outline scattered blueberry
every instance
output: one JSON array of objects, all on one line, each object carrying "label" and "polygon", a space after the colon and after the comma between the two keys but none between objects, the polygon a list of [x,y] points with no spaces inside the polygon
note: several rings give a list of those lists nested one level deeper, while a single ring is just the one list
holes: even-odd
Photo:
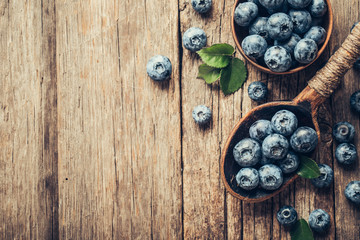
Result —
[{"label": "scattered blueberry", "polygon": [[295,47],[294,52],[294,56],[297,61],[304,64],[307,64],[313,61],[316,57],[318,52],[318,48],[316,43],[314,40],[310,39],[303,39],[299,41]]},{"label": "scattered blueberry", "polygon": [[352,181],[346,186],[345,191],[345,195],[347,199],[356,204],[360,204],[360,181]]},{"label": "scattered blueberry", "polygon": [[196,123],[200,125],[204,125],[210,122],[212,115],[212,114],[211,110],[207,107],[203,105],[198,105],[193,109],[192,116]]},{"label": "scattered blueberry", "polygon": [[289,13],[289,15],[293,23],[293,31],[298,34],[302,34],[306,32],[310,29],[312,20],[311,16],[309,12],[305,10],[290,10]]},{"label": "scattered blueberry", "polygon": [[294,33],[293,33],[290,38],[284,41],[281,41],[275,40],[274,43],[275,46],[279,46],[283,47],[292,55],[293,55],[294,49],[296,45],[301,39],[302,38],[298,35]]},{"label": "scattered blueberry", "polygon": [[350,100],[350,105],[351,109],[358,113],[360,113],[360,90],[355,92],[351,95]]},{"label": "scattered blueberry", "polygon": [[194,10],[202,14],[208,12],[211,8],[212,4],[212,0],[191,0],[191,4]]},{"label": "scattered blueberry", "polygon": [[259,183],[259,176],[258,171],[254,168],[243,168],[237,173],[236,178],[236,180],[239,187],[245,190],[251,190],[257,187]]},{"label": "scattered blueberry", "polygon": [[333,135],[338,142],[341,143],[346,143],[350,142],[354,139],[355,133],[355,129],[353,125],[348,122],[339,122],[333,126]]},{"label": "scattered blueberry", "polygon": [[257,81],[251,83],[248,88],[248,94],[251,99],[255,101],[263,101],[266,99],[268,91],[267,87],[263,82]]},{"label": "scattered blueberry", "polygon": [[292,63],[292,59],[290,53],[287,52],[286,49],[280,46],[275,46],[271,47],[266,51],[264,56],[264,60],[269,69],[275,72],[284,72],[288,70],[291,67]]},{"label": "scattered blueberry", "polygon": [[351,28],[350,33],[353,29],[359,22],[355,22]]},{"label": "scattered blueberry", "polygon": [[268,31],[270,37],[275,40],[284,40],[288,39],[291,35],[293,30],[293,23],[289,15],[288,15],[284,13],[275,13],[270,16],[267,22],[266,27]]},{"label": "scattered blueberry", "polygon": [[263,56],[267,48],[267,43],[265,39],[259,35],[249,35],[243,39],[241,46],[245,54],[250,57],[254,58],[258,58]]},{"label": "scattered blueberry", "polygon": [[289,5],[293,8],[296,9],[302,9],[307,7],[312,1],[313,0],[288,0]]},{"label": "scattered blueberry", "polygon": [[280,224],[286,227],[290,227],[294,225],[296,223],[297,219],[297,213],[295,209],[291,206],[286,206],[285,204],[277,213],[277,219]]},{"label": "scattered blueberry", "polygon": [[250,138],[245,138],[236,144],[233,150],[233,153],[235,161],[242,167],[250,167],[256,165],[260,160],[262,156],[261,155],[261,149],[260,145],[257,141]]},{"label": "scattered blueberry", "polygon": [[249,133],[250,137],[260,142],[261,142],[269,135],[273,133],[273,131],[271,127],[270,121],[266,120],[257,120],[257,121],[253,123],[249,129]]},{"label": "scattered blueberry", "polygon": [[308,8],[309,10],[309,11],[313,17],[320,17],[324,16],[327,11],[327,5],[325,0],[312,0],[312,1]]},{"label": "scattered blueberry", "polygon": [[320,172],[321,175],[317,178],[311,179],[311,183],[316,187],[318,188],[322,188],[329,187],[330,185],[333,181],[334,175],[333,171],[330,166],[329,166],[325,164],[318,164],[318,165]]},{"label": "scattered blueberry", "polygon": [[312,230],[319,233],[323,233],[329,229],[330,225],[330,218],[329,214],[325,211],[321,209],[317,209],[313,211],[312,211],[309,217],[309,225]]},{"label": "scattered blueberry", "polygon": [[270,39],[266,26],[266,25],[268,18],[266,17],[257,17],[252,23],[249,28],[249,35],[259,35],[265,39],[267,41],[271,40]]},{"label": "scattered blueberry", "polygon": [[257,17],[258,13],[258,7],[255,3],[251,2],[245,2],[241,3],[236,7],[234,15],[235,22],[240,26],[249,26],[252,20],[253,20]]},{"label": "scattered blueberry", "polygon": [[359,71],[360,71],[360,58],[358,58],[355,62],[353,66],[354,68],[355,69]]},{"label": "scattered blueberry", "polygon": [[338,145],[335,151],[335,157],[340,164],[346,165],[350,165],[354,163],[356,161],[357,157],[357,152],[356,147],[352,144],[346,143],[342,143]]},{"label": "scattered blueberry", "polygon": [[260,185],[263,189],[268,190],[275,190],[279,188],[282,185],[283,181],[283,177],[282,172],[280,168],[273,164],[268,164],[261,167],[260,166],[259,172],[258,170],[259,174]]},{"label": "scattered blueberry", "polygon": [[146,68],[148,76],[152,79],[156,81],[163,81],[169,79],[170,76],[172,71],[172,65],[169,59],[165,56],[159,55],[158,55],[151,57],[147,64]]},{"label": "scattered blueberry", "polygon": [[206,46],[207,40],[206,34],[205,33],[202,29],[195,27],[191,27],[185,32],[182,39],[184,47],[192,52],[195,52],[202,49],[202,48]]},{"label": "scattered blueberry", "polygon": [[278,9],[282,7],[284,3],[285,0],[259,0],[259,3],[267,9]]},{"label": "scattered blueberry", "polygon": [[290,144],[293,150],[300,153],[308,153],[312,151],[316,148],[318,142],[318,138],[317,134],[315,130],[309,127],[299,127],[290,138]]},{"label": "scattered blueberry", "polygon": [[287,110],[281,110],[277,112],[276,112],[272,118],[271,121],[271,125],[274,132],[278,133],[285,136],[289,136],[294,133],[298,126],[298,120],[296,116],[291,112]]},{"label": "scattered blueberry", "polygon": [[289,143],[287,139],[283,136],[279,134],[271,134],[265,138],[262,144],[262,152],[265,157],[273,159],[279,160],[283,158],[287,155],[289,147]]},{"label": "scattered blueberry", "polygon": [[318,46],[323,43],[325,42],[326,36],[326,31],[323,27],[319,26],[314,26],[310,28],[310,29],[306,34],[305,32],[304,38],[311,39],[315,41]]},{"label": "scattered blueberry", "polygon": [[299,158],[294,152],[290,151],[289,151],[285,158],[280,160],[279,159],[278,165],[284,174],[287,174],[295,172],[298,168],[300,164],[300,160]]}]

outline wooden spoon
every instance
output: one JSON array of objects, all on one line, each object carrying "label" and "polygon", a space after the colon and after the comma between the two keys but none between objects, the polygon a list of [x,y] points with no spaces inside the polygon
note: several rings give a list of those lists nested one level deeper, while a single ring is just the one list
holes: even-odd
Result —
[{"label": "wooden spoon", "polygon": [[286,109],[292,112],[297,116],[300,126],[308,126],[315,129],[320,140],[320,131],[317,118],[318,107],[329,97],[339,84],[343,76],[353,65],[353,64],[360,55],[360,24],[357,24],[350,34],[339,49],[334,54],[323,68],[317,72],[315,76],[308,82],[308,86],[292,101],[286,101],[272,102],[261,105],[253,109],[244,116],[236,125],[232,131],[227,141],[221,157],[221,176],[227,190],[234,196],[247,202],[260,202],[270,198],[282,191],[299,176],[296,173],[291,176],[284,175],[284,182],[281,188],[275,191],[270,192],[259,188],[251,191],[244,190],[237,186],[235,177],[241,167],[235,161],[233,155],[233,148],[240,140],[249,136],[248,131],[250,127],[256,120],[263,119],[270,120],[273,115],[279,110]]}]

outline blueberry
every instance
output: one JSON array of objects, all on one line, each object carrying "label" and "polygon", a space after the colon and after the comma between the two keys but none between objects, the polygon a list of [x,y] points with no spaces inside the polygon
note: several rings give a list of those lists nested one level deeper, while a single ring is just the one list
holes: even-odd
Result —
[{"label": "blueberry", "polygon": [[199,13],[204,13],[208,12],[211,8],[212,4],[212,0],[191,0],[191,4],[194,10],[198,12]]},{"label": "blueberry", "polygon": [[300,9],[305,8],[313,1],[311,0],[288,0],[289,5],[293,8],[296,9]]},{"label": "blueberry", "polygon": [[235,161],[242,167],[250,167],[255,165],[260,161],[261,157],[261,149],[260,144],[256,141],[250,138],[245,138],[236,144],[233,150],[233,153]]},{"label": "blueberry", "polygon": [[334,176],[333,169],[332,171],[331,167],[325,164],[318,164],[318,165],[320,172],[321,175],[319,177],[312,179],[311,178],[311,182],[315,187],[320,188],[324,188],[329,187],[332,182],[333,182]]},{"label": "blueberry", "polygon": [[236,7],[234,15],[235,22],[240,26],[249,26],[252,20],[253,20],[257,17],[258,13],[258,7],[255,3],[251,2],[243,2],[245,3],[241,3]]},{"label": "blueberry", "polygon": [[274,43],[275,46],[279,46],[283,47],[292,55],[293,55],[294,49],[296,45],[301,39],[302,38],[298,35],[294,33],[293,33],[290,38],[284,41],[281,41],[275,40]]},{"label": "blueberry", "polygon": [[293,23],[289,15],[288,15],[284,13],[275,13],[270,16],[267,22],[266,27],[268,31],[270,37],[275,40],[284,40],[288,39],[291,35],[293,30]]},{"label": "blueberry", "polygon": [[273,159],[268,158],[263,155],[262,156],[262,157],[259,163],[261,166],[268,164],[272,164],[276,161]]},{"label": "blueberry", "polygon": [[347,199],[356,204],[360,204],[360,181],[351,181],[346,187],[345,191],[345,195]]},{"label": "blueberry", "polygon": [[346,143],[350,142],[354,139],[355,133],[355,129],[353,125],[348,122],[339,122],[333,126],[333,135],[338,142],[341,143]]},{"label": "blueberry", "polygon": [[245,190],[251,190],[257,187],[259,183],[259,175],[257,170],[253,168],[243,168],[237,173],[236,178],[236,180],[239,187]]},{"label": "blueberry", "polygon": [[316,57],[318,52],[318,48],[316,43],[314,40],[310,39],[303,39],[299,41],[295,47],[294,52],[294,56],[297,61],[304,64],[307,64],[313,61]]},{"label": "blueberry", "polygon": [[285,0],[259,0],[259,3],[267,9],[278,9],[282,7],[284,3]]},{"label": "blueberry", "polygon": [[273,159],[279,160],[283,158],[287,155],[289,147],[289,143],[287,139],[283,136],[279,134],[271,134],[265,138],[262,144],[262,152],[265,157]]},{"label": "blueberry", "polygon": [[276,112],[272,118],[271,120],[271,124],[272,128],[275,132],[285,136],[290,136],[297,128],[298,124],[298,120],[296,116],[291,112],[287,110],[281,110],[277,112]]},{"label": "blueberry", "polygon": [[247,0],[247,2],[251,2],[256,4],[257,5],[261,4],[259,2],[259,0]]},{"label": "blueberry", "polygon": [[309,127],[299,127],[290,138],[290,144],[293,150],[300,153],[308,153],[312,151],[316,148],[318,142],[318,138],[317,134],[315,130]]},{"label": "blueberry", "polygon": [[257,121],[253,123],[249,129],[249,133],[250,137],[260,142],[261,142],[269,135],[273,133],[273,131],[271,127],[270,121],[266,120],[257,120]]},{"label": "blueberry", "polygon": [[346,143],[342,143],[338,145],[335,151],[335,157],[340,164],[346,165],[350,165],[354,163],[356,161],[357,157],[357,152],[356,147],[352,144]]},{"label": "blueberry", "polygon": [[350,100],[350,105],[351,109],[358,113],[360,113],[360,90],[359,90],[355,92],[351,95]]},{"label": "blueberry", "polygon": [[205,33],[202,29],[195,27],[191,27],[185,32],[182,39],[184,47],[192,52],[195,52],[202,49],[202,48],[206,46],[207,40],[206,34]]},{"label": "blueberry", "polygon": [[359,22],[355,22],[351,28],[350,33],[353,29]]},{"label": "blueberry", "polygon": [[211,110],[207,107],[203,105],[198,105],[193,109],[192,116],[196,123],[200,125],[204,125],[210,122],[211,118],[212,118],[212,114]]},{"label": "blueberry", "polygon": [[169,79],[170,76],[172,71],[172,65],[169,59],[165,56],[159,55],[158,55],[151,57],[147,64],[146,68],[148,76],[152,79],[156,81],[163,81]]},{"label": "blueberry", "polygon": [[325,0],[312,0],[312,1],[308,8],[309,10],[309,11],[313,17],[320,17],[324,16],[327,11],[327,5]]},{"label": "blueberry", "polygon": [[251,99],[255,101],[263,101],[266,99],[268,91],[267,87],[263,82],[257,81],[251,83],[248,88],[248,94]]},{"label": "blueberry", "polygon": [[323,22],[324,19],[320,17],[312,17],[312,22],[311,26],[321,26]]},{"label": "blueberry", "polygon": [[314,26],[310,28],[310,29],[306,34],[305,32],[304,38],[311,39],[315,41],[318,46],[323,43],[325,42],[326,36],[326,31],[323,27],[319,26]]},{"label": "blueberry", "polygon": [[309,12],[305,10],[290,10],[289,13],[289,15],[293,23],[293,31],[298,34],[302,34],[306,32],[310,29],[312,20],[311,16]]},{"label": "blueberry", "polygon": [[265,52],[264,59],[264,60],[269,69],[275,72],[284,72],[288,70],[291,67],[292,63],[292,59],[290,53],[287,52],[286,49],[280,46],[275,46],[268,48],[269,49]]},{"label": "blueberry", "polygon": [[263,189],[268,190],[275,190],[279,188],[282,185],[283,181],[283,177],[282,172],[280,168],[273,164],[268,164],[263,166],[258,170],[259,174],[260,185]]},{"label": "blueberry", "polygon": [[296,223],[297,219],[297,213],[295,209],[291,206],[286,206],[285,204],[277,213],[277,219],[280,224],[286,227],[290,227],[294,225]]},{"label": "blueberry", "polygon": [[241,46],[245,54],[250,57],[254,58],[258,58],[263,56],[267,48],[267,43],[265,39],[259,35],[249,35],[243,39]]},{"label": "blueberry", "polygon": [[319,233],[323,233],[329,229],[330,225],[330,218],[329,214],[325,211],[321,209],[317,209],[313,211],[312,211],[309,217],[309,225],[312,230]]},{"label": "blueberry", "polygon": [[359,71],[360,71],[360,58],[358,58],[355,62],[353,66],[354,68],[355,69]]},{"label": "blueberry", "polygon": [[289,10],[289,6],[287,2],[287,0],[284,0],[283,6],[282,4],[279,8],[271,9],[266,9],[268,14],[272,15],[273,14],[279,12],[287,13]]},{"label": "blueberry", "polygon": [[266,23],[268,19],[267,17],[259,17],[254,20],[254,22],[250,25],[249,30],[249,34],[252,35],[259,35],[265,39],[267,41],[271,40],[270,39],[266,26]]},{"label": "blueberry", "polygon": [[287,174],[292,173],[296,171],[300,164],[300,160],[299,158],[294,152],[290,151],[289,151],[285,158],[280,160],[279,160],[278,164],[283,173]]}]

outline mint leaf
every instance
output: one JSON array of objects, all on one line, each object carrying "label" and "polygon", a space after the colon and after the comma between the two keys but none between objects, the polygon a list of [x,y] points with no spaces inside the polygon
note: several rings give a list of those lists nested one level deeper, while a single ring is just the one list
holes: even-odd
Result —
[{"label": "mint leaf", "polygon": [[227,95],[236,91],[242,86],[245,81],[247,77],[247,71],[243,61],[237,58],[232,58],[232,60],[229,65],[225,68],[221,70],[220,85],[221,89],[225,95]]},{"label": "mint leaf", "polygon": [[207,84],[210,84],[214,82],[220,78],[220,73],[221,69],[217,68],[214,68],[209,66],[205,64],[201,64],[203,65],[200,65],[198,71],[199,71],[198,74],[197,78],[199,78],[204,79]]},{"label": "mint leaf", "polygon": [[227,44],[215,44],[210,47],[202,49],[198,51],[197,52],[201,58],[203,62],[212,67],[219,68],[223,68],[227,66],[231,60],[231,56],[232,56],[235,50],[234,49],[231,45]]},{"label": "mint leaf", "polygon": [[305,219],[299,219],[291,230],[290,234],[291,236],[291,240],[314,240],[313,234],[308,224]]},{"label": "mint leaf", "polygon": [[298,175],[304,178],[309,178],[307,179],[315,178],[319,177],[321,174],[318,166],[316,162],[313,160],[305,156],[301,155],[300,156],[300,165],[299,169],[297,173]]}]

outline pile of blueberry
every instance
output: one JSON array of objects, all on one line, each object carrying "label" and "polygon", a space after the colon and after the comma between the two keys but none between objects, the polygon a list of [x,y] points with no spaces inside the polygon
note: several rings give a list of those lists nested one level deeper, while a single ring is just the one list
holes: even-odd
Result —
[{"label": "pile of blueberry", "polygon": [[317,134],[315,130],[309,127],[305,126],[298,127],[298,120],[295,114],[287,110],[280,110],[274,114],[271,121],[262,119],[257,121],[252,124],[249,130],[250,138],[246,138],[237,143],[233,149],[233,155],[236,162],[242,167],[235,177],[238,186],[245,190],[252,190],[258,187],[270,191],[278,189],[283,184],[283,174],[290,174],[295,172],[299,168],[300,160],[297,153],[305,154],[311,152],[316,148],[318,141]]},{"label": "pile of blueberry", "polygon": [[235,8],[234,19],[237,24],[242,27],[247,27],[249,35],[243,39],[241,46],[245,54],[249,57],[256,60],[259,64],[266,65],[272,72],[284,72],[296,67],[300,64],[307,64],[311,62],[316,58],[319,48],[325,42],[327,31],[321,26],[323,17],[327,11],[327,5],[325,0],[249,0],[240,4]]}]

